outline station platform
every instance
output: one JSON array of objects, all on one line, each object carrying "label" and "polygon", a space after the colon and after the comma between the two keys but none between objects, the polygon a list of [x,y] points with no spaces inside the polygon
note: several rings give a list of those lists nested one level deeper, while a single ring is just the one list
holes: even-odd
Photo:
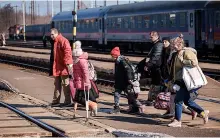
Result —
[{"label": "station platform", "polygon": [[[183,123],[182,128],[170,128],[166,126],[172,120],[163,119],[158,117],[166,111],[162,110],[158,110],[152,107],[147,107],[143,116],[138,115],[134,114],[130,114],[124,113],[113,115],[107,113],[113,108],[113,96],[111,95],[111,91],[105,88],[101,88],[102,90],[110,94],[101,93],[99,100],[99,109],[97,117],[90,118],[101,123],[107,125],[116,129],[122,129],[135,131],[146,132],[151,132],[162,133],[167,134],[173,136],[182,136],[187,137],[191,136],[198,137],[202,136],[203,137],[220,136],[220,122],[216,121],[210,120],[208,124],[203,125],[203,120],[199,117],[195,120],[191,121],[191,116],[183,113],[182,121]],[[54,85],[53,87],[54,78],[32,73],[27,70],[17,67],[12,66],[8,67],[1,64],[0,76],[1,79],[7,81],[18,93],[22,93],[36,98],[45,101],[48,105],[52,102],[53,93]],[[200,95],[196,102],[206,109],[210,111],[210,117],[220,119],[220,109],[218,108],[220,103],[220,97],[218,95],[214,98],[211,96],[202,94],[204,95]],[[128,109],[127,100],[122,97],[120,101],[121,102],[122,110]],[[86,115],[85,108],[81,107],[76,113],[85,117]],[[144,91],[139,96],[141,100],[146,100],[148,92]],[[218,91],[220,86],[219,82],[215,82],[217,86],[213,87],[208,85],[214,83],[210,83],[206,86]],[[62,94],[61,102],[63,102],[63,96]],[[73,108],[70,108],[69,111],[73,111]],[[219,102],[213,102],[212,101],[219,101]],[[206,99],[206,100],[199,100],[201,99]],[[207,99],[211,99],[211,101]]]}]

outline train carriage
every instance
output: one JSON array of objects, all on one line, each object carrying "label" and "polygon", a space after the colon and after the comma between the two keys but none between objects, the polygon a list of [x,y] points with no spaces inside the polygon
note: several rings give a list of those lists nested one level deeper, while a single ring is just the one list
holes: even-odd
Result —
[{"label": "train carriage", "polygon": [[[99,7],[101,8],[96,8],[80,10],[77,13],[77,32],[76,39],[81,40],[83,43],[83,45],[94,45],[92,46],[102,45],[103,43],[103,19],[103,15],[105,12],[109,7]],[[73,41],[72,28],[73,27],[72,20],[72,12],[70,11],[66,11],[68,12],[63,12],[59,13],[53,17],[52,21],[54,25],[54,27],[58,29],[63,35],[71,41],[72,39]]]},{"label": "train carriage", "polygon": [[[161,37],[177,37],[181,32],[184,36],[185,41],[188,46],[196,48],[199,52],[197,52],[201,55],[207,54],[209,51],[215,54],[220,55],[220,32],[220,1],[177,1],[173,2],[169,1],[147,1],[136,3],[103,7],[78,10],[77,15],[78,20],[77,23],[77,31],[76,38],[82,41],[84,46],[89,46],[100,47],[104,49],[117,45],[126,50],[134,50],[138,49],[142,51],[147,51],[152,47],[149,39],[149,33],[152,31],[158,31]],[[67,38],[71,41],[73,40],[72,27],[73,27],[72,16],[72,11],[67,11],[65,12],[61,12],[54,16],[51,21],[51,26],[49,24],[45,25],[35,25],[27,26],[26,31],[27,38],[35,38],[33,39],[41,38],[45,33],[47,37],[50,37],[50,28],[52,26],[56,28]]]},{"label": "train carriage", "polygon": [[29,40],[41,40],[43,39],[43,35],[46,34],[49,38],[49,34],[50,24],[39,24],[37,25],[27,25],[25,29],[27,30],[25,30],[26,34],[26,39]]},{"label": "train carriage", "polygon": [[[213,54],[219,56],[220,59],[220,1],[213,1],[208,3],[207,2],[206,8],[206,12],[205,16],[206,24],[205,35],[206,38],[205,49],[203,53],[207,52],[207,50]],[[201,49],[204,49],[204,47],[201,47]]]},{"label": "train carriage", "polygon": [[131,4],[120,5],[112,7],[107,13],[107,28],[106,26],[107,33],[105,37],[107,43],[117,43],[124,47],[126,46],[133,49],[135,47],[140,46],[141,50],[148,48],[150,48],[149,41],[149,33],[152,31],[158,31],[162,37],[168,36],[172,38],[178,36],[179,33],[183,33],[186,44],[192,47],[200,46],[202,41],[205,41],[205,15],[204,8],[208,2],[204,1],[178,1],[172,2],[162,1],[160,2],[148,1],[139,3]]}]

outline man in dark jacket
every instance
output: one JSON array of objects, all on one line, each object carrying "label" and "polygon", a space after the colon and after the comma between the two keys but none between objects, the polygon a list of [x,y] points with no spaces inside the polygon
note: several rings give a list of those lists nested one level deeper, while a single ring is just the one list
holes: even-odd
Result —
[{"label": "man in dark jacket", "polygon": [[160,68],[162,63],[162,59],[163,43],[160,41],[158,32],[152,31],[150,34],[150,39],[152,40],[153,46],[148,56],[149,56],[149,60],[148,62],[146,61],[145,71],[149,71],[151,75],[152,81],[148,96],[148,101],[152,102],[156,97],[157,95],[161,90],[161,85],[160,87],[161,81],[161,70]]},{"label": "man in dark jacket", "polygon": [[[115,75],[114,73],[115,78],[115,82],[114,103],[115,105],[113,110],[112,110],[111,114],[116,113],[120,113],[119,102],[120,96],[122,91],[123,91],[128,94],[127,95],[129,107],[132,106],[130,109],[130,112],[138,112],[142,113],[144,108],[141,103],[137,100],[138,94],[138,92],[133,88],[138,87],[139,87],[139,83],[138,81],[134,81],[134,76],[132,68],[129,65],[124,56],[120,55],[120,51],[119,47],[116,47],[112,49],[111,54],[111,55],[115,61]],[[134,109],[138,109],[138,111],[136,110]],[[135,91],[132,91],[133,90]]]}]

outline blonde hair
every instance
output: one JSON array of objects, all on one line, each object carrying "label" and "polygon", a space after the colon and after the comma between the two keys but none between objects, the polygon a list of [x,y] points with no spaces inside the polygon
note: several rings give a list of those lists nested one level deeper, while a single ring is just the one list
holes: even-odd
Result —
[{"label": "blonde hair", "polygon": [[57,29],[56,28],[52,28],[51,31],[52,33],[52,31],[56,34],[58,34],[59,33]]},{"label": "blonde hair", "polygon": [[179,36],[175,38],[174,38],[172,43],[177,45],[179,48],[181,46],[183,49],[185,47],[185,43],[183,37],[183,35],[181,33],[180,36]]}]

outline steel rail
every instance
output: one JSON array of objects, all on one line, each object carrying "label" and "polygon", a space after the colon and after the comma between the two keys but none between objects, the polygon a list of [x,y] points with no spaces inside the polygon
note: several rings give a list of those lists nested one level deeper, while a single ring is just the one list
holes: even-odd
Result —
[{"label": "steel rail", "polygon": [[0,101],[0,105],[4,107],[9,109],[14,112],[20,116],[21,116],[27,120],[32,122],[33,123],[46,130],[50,132],[52,132],[53,137],[54,136],[61,137],[67,137],[64,133],[59,130],[58,130],[55,128],[37,119],[33,118],[33,117],[28,115],[14,107],[10,105]]},{"label": "steel rail", "polygon": [[49,68],[46,68],[33,65],[22,63],[17,62],[15,61],[11,61],[3,59],[0,59],[0,62],[4,62],[18,65],[27,67],[31,67],[32,68],[41,70],[46,71],[48,72],[49,70]]},{"label": "steel rail", "polygon": [[[41,41],[37,42],[39,41],[31,42],[24,42],[26,43],[22,42],[10,41],[8,42],[10,46],[11,45],[15,47],[19,46],[20,47],[32,48],[41,49],[50,49],[50,46],[49,46],[46,48],[44,48],[42,43]],[[83,50],[85,50],[89,52],[103,54],[109,54],[109,53],[111,49],[108,49],[108,51],[97,51],[96,49],[88,47],[83,47]],[[143,58],[147,56],[148,52],[143,53],[135,52],[137,53],[130,52],[123,55],[128,56],[132,56],[143,57]],[[214,60],[208,59],[209,60],[205,59],[199,59],[199,62],[208,63],[220,64],[220,61],[218,59]],[[35,44],[37,44],[36,46],[32,46]],[[24,45],[21,45],[22,44]]]}]

